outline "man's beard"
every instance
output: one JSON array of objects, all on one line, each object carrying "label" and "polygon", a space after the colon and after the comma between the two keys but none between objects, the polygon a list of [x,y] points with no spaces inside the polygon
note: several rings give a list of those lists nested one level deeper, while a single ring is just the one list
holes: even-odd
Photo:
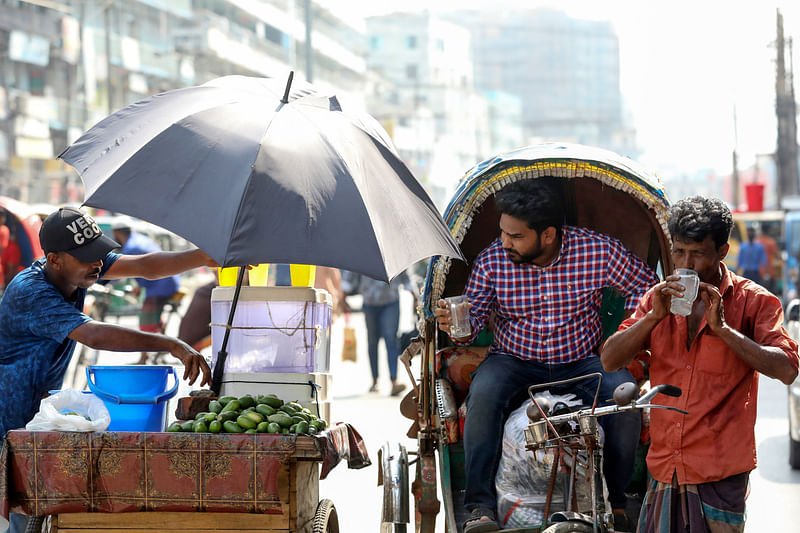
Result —
[{"label": "man's beard", "polygon": [[537,247],[532,253],[523,255],[514,250],[505,249],[506,253],[509,260],[516,265],[532,263],[536,259],[540,257],[543,253],[543,249],[541,247]]}]

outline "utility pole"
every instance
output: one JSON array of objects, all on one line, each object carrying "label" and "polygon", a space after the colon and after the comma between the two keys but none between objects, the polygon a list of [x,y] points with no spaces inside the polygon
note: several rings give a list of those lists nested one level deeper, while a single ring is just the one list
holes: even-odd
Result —
[{"label": "utility pole", "polygon": [[111,115],[114,109],[113,102],[112,64],[111,59],[111,38],[110,33],[111,29],[110,16],[110,8],[114,0],[109,0],[101,9],[103,10],[105,39],[106,71],[107,106],[107,114]]},{"label": "utility pole", "polygon": [[[776,111],[778,127],[778,132],[776,152],[777,190],[779,201],[788,196],[797,196],[800,192],[800,177],[798,173],[798,151],[797,140],[796,107],[793,83],[792,54],[791,41],[786,42],[784,38],[782,13],[777,9],[777,37],[776,46],[777,50],[776,81]],[[787,72],[785,57],[785,52],[788,47],[789,53],[789,67]]]},{"label": "utility pole", "polygon": [[306,81],[309,83],[313,83],[313,57],[312,38],[313,0],[305,0],[305,68]]}]

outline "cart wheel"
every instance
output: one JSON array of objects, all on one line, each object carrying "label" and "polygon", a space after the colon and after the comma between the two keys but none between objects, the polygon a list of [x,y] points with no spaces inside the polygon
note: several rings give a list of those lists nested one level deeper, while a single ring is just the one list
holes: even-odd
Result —
[{"label": "cart wheel", "polygon": [[339,533],[338,516],[332,501],[327,499],[323,499],[319,503],[313,520],[312,533]]}]

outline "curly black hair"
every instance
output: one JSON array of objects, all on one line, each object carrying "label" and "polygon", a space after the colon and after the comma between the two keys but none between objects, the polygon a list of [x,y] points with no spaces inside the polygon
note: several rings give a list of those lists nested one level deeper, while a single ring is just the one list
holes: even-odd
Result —
[{"label": "curly black hair", "polygon": [[699,195],[683,199],[672,205],[669,210],[668,221],[668,229],[673,239],[677,237],[691,240],[695,242],[702,242],[709,234],[718,249],[728,242],[733,224],[733,220],[731,212],[727,205],[717,198],[707,198]]},{"label": "curly black hair", "polygon": [[526,222],[527,226],[539,233],[552,226],[556,229],[558,235],[560,235],[565,216],[562,198],[555,184],[546,178],[524,179],[507,185],[495,195],[495,207],[499,213],[508,215]]}]

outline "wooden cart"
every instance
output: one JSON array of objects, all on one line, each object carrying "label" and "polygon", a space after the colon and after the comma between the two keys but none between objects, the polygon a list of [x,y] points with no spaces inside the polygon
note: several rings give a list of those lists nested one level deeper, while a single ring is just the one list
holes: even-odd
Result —
[{"label": "wooden cart", "polygon": [[232,435],[149,433],[74,433],[9,431],[0,459],[0,510],[12,510],[40,516],[47,515],[51,532],[92,532],[123,533],[185,531],[334,533],[339,531],[336,510],[330,499],[319,500],[319,481],[344,457],[351,468],[359,468],[370,464],[361,446],[351,446],[354,430],[348,425],[339,425],[320,436]]}]

